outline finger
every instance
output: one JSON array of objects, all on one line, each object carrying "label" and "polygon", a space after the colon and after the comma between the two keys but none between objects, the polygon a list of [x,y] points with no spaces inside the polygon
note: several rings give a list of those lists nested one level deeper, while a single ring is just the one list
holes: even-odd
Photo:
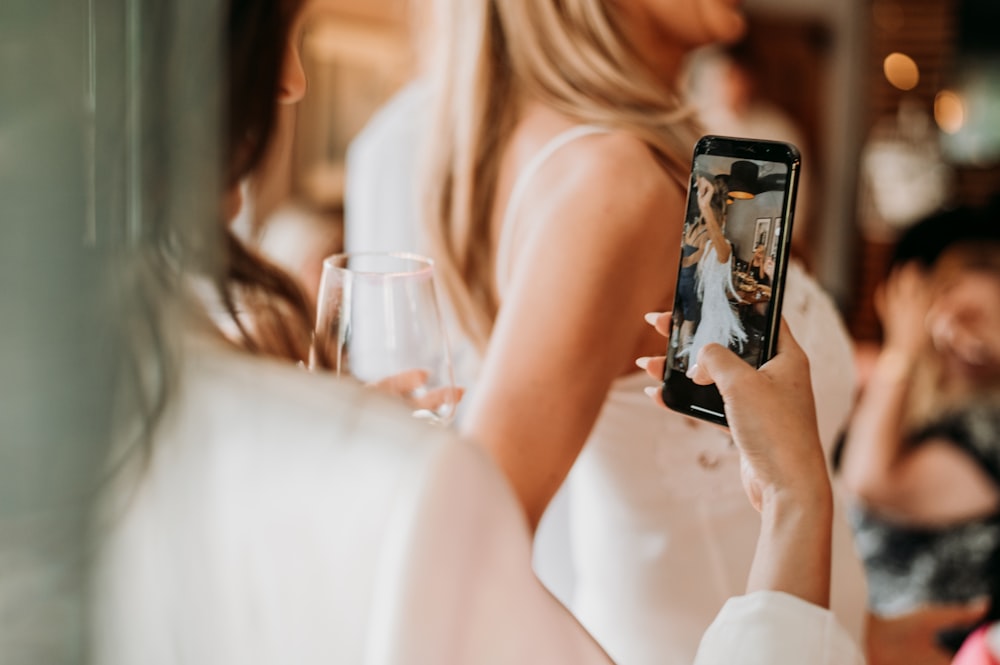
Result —
[{"label": "finger", "polygon": [[667,408],[663,401],[661,389],[659,386],[649,386],[644,389],[645,393],[659,406],[663,408]]},{"label": "finger", "polygon": [[875,290],[873,297],[873,301],[874,309],[878,318],[881,322],[885,323],[886,319],[886,300],[887,296],[886,291],[886,284],[880,284]]},{"label": "finger", "polygon": [[411,398],[410,401],[415,407],[435,411],[447,404],[453,405],[457,405],[464,394],[464,389],[459,387],[441,387],[430,390],[418,397]]},{"label": "finger", "polygon": [[895,300],[909,297],[923,291],[925,279],[922,265],[917,260],[911,260],[893,270],[888,281],[889,290],[887,296]]},{"label": "finger", "polygon": [[669,337],[671,332],[672,312],[649,312],[643,317],[647,322],[655,328],[658,333],[665,337]]},{"label": "finger", "polygon": [[780,319],[777,343],[777,354],[805,354],[792,333],[784,317]]},{"label": "finger", "polygon": [[699,352],[696,364],[688,374],[691,379],[700,385],[715,384],[723,396],[728,392],[729,387],[748,372],[753,373],[754,369],[728,348],[716,343],[706,344]]},{"label": "finger", "polygon": [[915,271],[916,267],[911,261],[895,271],[894,278],[891,285],[892,289],[889,294],[895,302],[908,298],[916,290],[918,276]]},{"label": "finger", "polygon": [[376,389],[400,395],[407,395],[425,384],[428,378],[428,374],[427,370],[419,369],[411,369],[369,384]]},{"label": "finger", "polygon": [[657,356],[653,357],[641,357],[635,360],[637,366],[642,369],[652,378],[658,380],[662,380],[666,360],[665,356]]},{"label": "finger", "polygon": [[695,363],[689,367],[685,375],[697,385],[710,385],[714,383],[714,381],[709,373],[697,363]]}]

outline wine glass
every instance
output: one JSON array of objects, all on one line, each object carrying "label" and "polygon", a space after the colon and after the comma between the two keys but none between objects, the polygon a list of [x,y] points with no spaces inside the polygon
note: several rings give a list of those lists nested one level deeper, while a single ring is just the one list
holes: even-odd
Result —
[{"label": "wine glass", "polygon": [[435,292],[433,260],[416,254],[397,252],[356,252],[332,255],[324,260],[318,300],[317,317],[311,366],[327,365],[339,375],[350,376],[368,385],[403,397],[411,406],[415,417],[437,424],[448,424],[453,419],[461,391],[455,387],[448,344]]}]

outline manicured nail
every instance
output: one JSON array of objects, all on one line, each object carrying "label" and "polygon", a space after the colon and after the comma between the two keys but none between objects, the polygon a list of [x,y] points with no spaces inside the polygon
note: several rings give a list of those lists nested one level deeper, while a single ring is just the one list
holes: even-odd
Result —
[{"label": "manicured nail", "polygon": [[646,370],[652,358],[650,357],[640,357],[635,359],[635,364],[641,369]]},{"label": "manicured nail", "polygon": [[644,320],[649,324],[655,326],[659,316],[663,313],[659,312],[649,312],[644,315]]},{"label": "manicured nail", "polygon": [[691,379],[693,379],[698,368],[698,364],[696,363],[690,366],[686,372],[686,376]]},{"label": "manicured nail", "polygon": [[655,397],[659,389],[655,386],[648,386],[644,388],[645,394],[650,397]]}]

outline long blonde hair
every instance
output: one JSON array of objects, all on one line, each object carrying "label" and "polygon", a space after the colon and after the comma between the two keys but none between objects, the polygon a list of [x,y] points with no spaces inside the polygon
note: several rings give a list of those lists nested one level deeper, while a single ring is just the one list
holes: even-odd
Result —
[{"label": "long blonde hair", "polygon": [[433,52],[429,54],[429,75],[435,104],[424,186],[425,219],[440,278],[454,304],[457,316],[472,341],[484,347],[499,308],[493,287],[493,252],[490,243],[490,223],[503,148],[518,120],[518,100],[527,95],[580,122],[628,132],[648,144],[664,167],[683,181],[690,166],[690,153],[698,134],[693,115],[674,91],[666,89],[630,48],[619,29],[613,3],[596,0],[434,0]]}]

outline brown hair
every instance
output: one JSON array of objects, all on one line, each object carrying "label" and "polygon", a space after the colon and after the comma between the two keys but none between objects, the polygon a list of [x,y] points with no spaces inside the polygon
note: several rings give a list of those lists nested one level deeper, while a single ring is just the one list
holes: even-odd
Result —
[{"label": "brown hair", "polygon": [[[118,424],[127,440],[135,430],[134,441],[113,453],[108,463],[107,479],[114,478],[139,450],[141,464],[149,461],[154,431],[177,385],[175,329],[166,323],[173,308],[186,306],[185,275],[191,272],[209,279],[237,328],[245,349],[293,361],[308,361],[313,314],[311,306],[294,279],[243,244],[232,232],[222,214],[221,187],[232,188],[259,167],[269,148],[276,124],[278,95],[290,31],[302,0],[228,0],[221,15],[222,29],[216,36],[223,50],[205,48],[192,56],[167,58],[180,30],[168,2],[157,4],[146,18],[150,27],[142,48],[151,55],[147,62],[161,70],[144,81],[150,102],[142,107],[148,149],[141,191],[144,198],[142,234],[116,248],[110,297],[121,316],[113,317],[124,342],[120,372],[125,389],[119,391]],[[171,121],[169,100],[178,90],[162,83],[177,63],[188,63],[218,55],[224,57],[224,76],[195,80],[190,89],[198,115],[179,124]],[[218,141],[219,168],[211,174],[199,163],[200,175],[212,182],[172,181],[181,163],[197,149],[196,139]],[[193,195],[179,195],[189,184],[199,189]],[[178,141],[171,131],[184,131]]]},{"label": "brown hair", "polygon": [[[278,94],[291,29],[303,0],[231,0],[226,21],[226,75],[224,169],[226,187],[235,187],[261,165],[271,144],[276,126]],[[223,220],[225,266],[216,281],[216,287],[248,350],[296,361],[308,361],[311,332],[314,319],[313,307],[296,281],[285,272],[245,245],[228,226],[228,220]]]}]

